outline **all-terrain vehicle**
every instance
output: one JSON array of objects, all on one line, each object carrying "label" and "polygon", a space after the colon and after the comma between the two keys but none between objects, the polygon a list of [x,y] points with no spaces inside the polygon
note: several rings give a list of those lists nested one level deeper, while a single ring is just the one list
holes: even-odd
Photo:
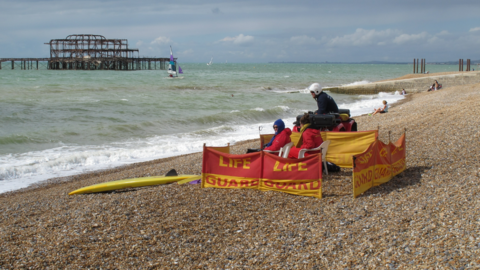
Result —
[{"label": "all-terrain vehicle", "polygon": [[[353,118],[351,118],[350,111],[349,109],[339,109],[339,113],[334,113],[318,115],[314,114],[313,112],[309,112],[310,121],[312,128],[321,130],[322,131],[333,131],[348,132],[352,131],[353,132],[357,131],[357,124]],[[304,115],[297,115],[297,121],[294,123],[299,130],[300,124],[300,118]]]}]

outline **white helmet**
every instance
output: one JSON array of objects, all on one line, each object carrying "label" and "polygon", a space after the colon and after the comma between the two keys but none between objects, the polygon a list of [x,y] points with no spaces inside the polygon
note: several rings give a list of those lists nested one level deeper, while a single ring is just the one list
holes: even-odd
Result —
[{"label": "white helmet", "polygon": [[318,83],[314,83],[312,84],[307,88],[310,92],[314,92],[316,94],[314,95],[319,95],[322,91],[322,86]]}]

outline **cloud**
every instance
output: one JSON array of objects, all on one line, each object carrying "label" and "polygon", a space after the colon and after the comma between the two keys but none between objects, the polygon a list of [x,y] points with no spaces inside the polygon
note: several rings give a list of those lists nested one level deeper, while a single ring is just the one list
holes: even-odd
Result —
[{"label": "cloud", "polygon": [[320,42],[315,39],[315,38],[307,36],[308,35],[305,35],[301,36],[294,36],[290,38],[290,42],[291,42],[297,45],[308,45],[317,44]]},{"label": "cloud", "polygon": [[220,10],[217,6],[217,8],[212,9],[212,13],[217,14],[221,13],[220,12]]},{"label": "cloud", "polygon": [[136,45],[138,47],[142,46],[143,44],[143,40],[142,42],[141,40],[137,42]]},{"label": "cloud", "polygon": [[399,44],[403,44],[409,42],[422,40],[426,40],[428,38],[428,34],[425,32],[421,32],[423,33],[415,34],[410,34],[412,35],[407,34],[403,34],[399,36],[395,37],[395,38],[393,41],[394,43]]},{"label": "cloud", "polygon": [[375,44],[381,45],[385,45],[386,40],[390,39],[393,35],[398,34],[398,31],[389,29],[380,31],[374,30],[369,30],[358,28],[355,33],[333,38],[326,44],[332,46],[365,46]]},{"label": "cloud", "polygon": [[468,31],[470,32],[473,32],[480,31],[480,27],[474,27],[476,28],[472,28]]},{"label": "cloud", "polygon": [[167,37],[157,37],[157,38],[150,43],[150,44],[155,45],[162,45],[167,44],[167,45],[171,43],[172,43],[171,39]]},{"label": "cloud", "polygon": [[184,55],[192,55],[194,51],[192,49],[188,49],[184,51],[181,53]]},{"label": "cloud", "polygon": [[254,37],[252,36],[246,36],[242,34],[239,35],[235,37],[226,37],[219,41],[220,42],[230,42],[236,45],[246,46],[252,44],[254,40]]}]

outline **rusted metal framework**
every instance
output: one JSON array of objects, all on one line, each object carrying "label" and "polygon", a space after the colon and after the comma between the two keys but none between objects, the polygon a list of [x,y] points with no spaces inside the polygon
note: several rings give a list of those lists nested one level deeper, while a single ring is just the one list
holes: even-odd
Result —
[{"label": "rusted metal framework", "polygon": [[65,39],[53,39],[46,45],[50,45],[50,58],[66,58],[70,59],[81,58],[131,58],[138,57],[139,49],[128,49],[128,41],[125,39],[107,39],[103,36],[99,35],[84,34],[80,35],[68,35]]},{"label": "rusted metal framework", "polygon": [[48,64],[48,69],[101,70],[128,70],[159,69],[164,70],[168,61],[169,63],[169,58],[139,58],[139,49],[132,49],[128,47],[128,41],[125,39],[108,39],[100,35],[82,34],[68,35],[65,39],[53,39],[48,43],[44,43],[50,46],[50,57]]}]

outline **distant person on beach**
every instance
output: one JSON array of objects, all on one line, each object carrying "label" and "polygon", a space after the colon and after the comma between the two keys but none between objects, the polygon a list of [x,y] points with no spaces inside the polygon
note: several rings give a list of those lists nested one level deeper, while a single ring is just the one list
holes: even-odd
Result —
[{"label": "distant person on beach", "polygon": [[442,89],[442,85],[438,83],[438,82],[436,79],[428,91],[435,91],[440,89],[441,87]]},{"label": "distant person on beach", "polygon": [[378,113],[387,113],[388,111],[388,109],[389,105],[388,105],[386,100],[382,100],[384,101],[382,102],[384,105],[383,107],[376,109],[374,109],[374,111],[372,115],[372,116]]},{"label": "distant person on beach", "polygon": [[323,92],[321,85],[318,83],[314,83],[307,88],[310,92],[312,96],[317,102],[318,110],[314,113],[317,114],[327,114],[331,112],[336,113],[338,113],[338,107],[336,103],[332,97],[327,94]]},{"label": "distant person on beach", "polygon": [[401,95],[406,95],[406,93],[405,89],[402,89]]},{"label": "distant person on beach", "polygon": [[[316,129],[310,128],[310,123],[309,114],[305,113],[300,120],[300,124],[301,128],[300,131],[301,135],[299,140],[295,146],[291,148],[289,153],[288,158],[292,158],[297,159],[301,149],[310,149],[315,148],[319,146],[324,142],[320,134],[320,131]],[[321,151],[313,151],[311,152],[305,153],[305,156],[318,153]]]}]

